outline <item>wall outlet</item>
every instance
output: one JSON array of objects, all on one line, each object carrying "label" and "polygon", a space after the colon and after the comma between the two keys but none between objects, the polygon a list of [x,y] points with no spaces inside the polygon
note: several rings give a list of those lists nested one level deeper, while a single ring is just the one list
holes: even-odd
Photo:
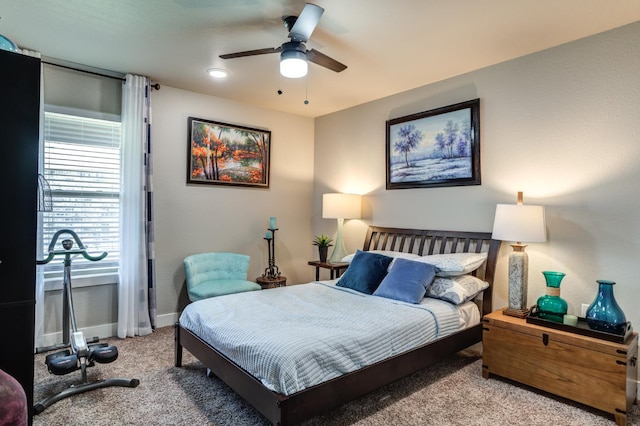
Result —
[{"label": "wall outlet", "polygon": [[589,304],[584,304],[584,302],[581,306],[581,317],[586,317],[586,313],[589,306]]}]

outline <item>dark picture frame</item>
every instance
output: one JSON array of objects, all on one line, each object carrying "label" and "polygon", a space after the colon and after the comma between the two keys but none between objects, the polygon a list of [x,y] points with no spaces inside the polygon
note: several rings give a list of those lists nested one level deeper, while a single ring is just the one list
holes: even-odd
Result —
[{"label": "dark picture frame", "polygon": [[479,99],[467,101],[386,121],[386,189],[396,189],[474,185],[481,185]]},{"label": "dark picture frame", "polygon": [[192,117],[188,117],[188,121],[187,156],[188,154],[187,184],[229,185],[236,186],[269,188],[271,132],[267,130],[248,127]]}]

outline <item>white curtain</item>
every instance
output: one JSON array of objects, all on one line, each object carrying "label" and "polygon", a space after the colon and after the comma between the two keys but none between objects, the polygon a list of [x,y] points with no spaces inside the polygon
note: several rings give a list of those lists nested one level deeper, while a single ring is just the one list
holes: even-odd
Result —
[{"label": "white curtain", "polygon": [[148,275],[145,208],[146,181],[145,168],[145,145],[147,144],[150,118],[149,96],[149,78],[127,74],[122,93],[122,108],[121,173],[120,256],[118,294],[118,337],[123,338],[130,336],[151,334],[152,330],[148,306]]}]

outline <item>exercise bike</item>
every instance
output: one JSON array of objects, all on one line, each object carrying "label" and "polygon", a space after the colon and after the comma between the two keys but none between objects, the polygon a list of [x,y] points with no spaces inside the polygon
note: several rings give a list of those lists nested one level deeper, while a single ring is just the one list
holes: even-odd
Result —
[{"label": "exercise bike", "polygon": [[[87,368],[94,366],[96,362],[104,364],[114,362],[118,356],[118,351],[116,347],[105,343],[98,343],[98,337],[86,340],[82,331],[78,331],[73,304],[71,280],[71,268],[72,256],[79,255],[90,261],[98,261],[103,259],[109,254],[105,252],[97,256],[90,255],[75,232],[64,228],[54,234],[48,248],[48,255],[45,259],[35,261],[39,266],[50,262],[57,256],[64,256],[63,295],[63,343],[36,349],[39,353],[60,349],[64,350],[47,355],[45,361],[49,372],[55,375],[65,375],[81,369],[81,382],[70,387],[35,404],[34,409],[35,414],[39,414],[51,405],[67,397],[95,389],[114,386],[129,387],[138,387],[139,379],[113,378],[89,382],[87,376]],[[69,234],[73,239],[65,239],[61,242],[63,250],[56,250],[55,246],[58,239],[62,234]],[[77,249],[73,249],[74,241],[78,245]]]}]

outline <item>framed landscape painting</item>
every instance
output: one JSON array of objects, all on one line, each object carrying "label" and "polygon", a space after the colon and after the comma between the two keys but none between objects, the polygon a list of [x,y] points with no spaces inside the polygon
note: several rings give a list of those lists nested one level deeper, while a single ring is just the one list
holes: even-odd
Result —
[{"label": "framed landscape painting", "polygon": [[479,99],[477,99],[386,121],[386,189],[394,189],[472,185],[480,185],[480,140],[479,117]]},{"label": "framed landscape painting", "polygon": [[192,117],[188,117],[188,159],[187,184],[233,185],[251,187],[269,187],[270,152],[271,136],[270,131],[212,121]]}]

